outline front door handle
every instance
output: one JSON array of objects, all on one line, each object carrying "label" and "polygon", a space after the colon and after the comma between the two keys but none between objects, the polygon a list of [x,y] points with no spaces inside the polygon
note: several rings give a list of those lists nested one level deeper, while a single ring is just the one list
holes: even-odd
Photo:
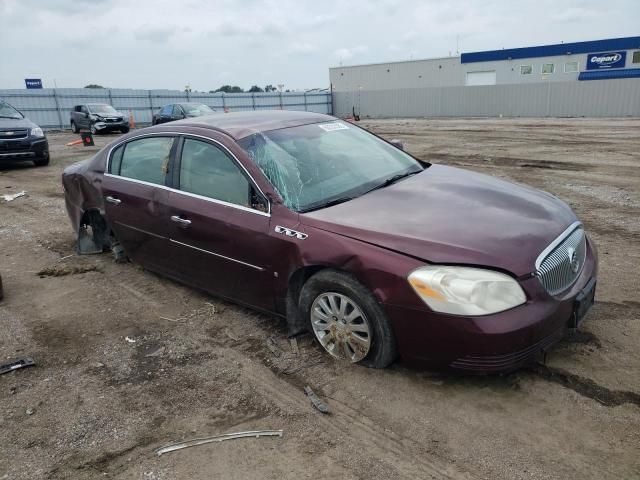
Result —
[{"label": "front door handle", "polygon": [[180,224],[181,226],[186,227],[190,225],[191,223],[191,221],[189,220],[176,215],[170,217],[172,221],[173,221]]},{"label": "front door handle", "polygon": [[115,205],[119,205],[121,202],[121,200],[117,198],[110,196],[106,196],[105,199],[106,201]]}]

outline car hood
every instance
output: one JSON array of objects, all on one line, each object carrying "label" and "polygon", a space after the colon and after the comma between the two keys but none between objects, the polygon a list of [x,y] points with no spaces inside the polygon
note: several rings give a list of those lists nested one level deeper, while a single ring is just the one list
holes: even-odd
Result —
[{"label": "car hood", "polygon": [[124,117],[124,114],[121,112],[118,112],[114,113],[108,113],[110,114],[104,113],[96,113],[92,115],[95,115],[101,118],[109,118]]},{"label": "car hood", "polygon": [[7,118],[0,118],[0,129],[5,130],[7,129],[34,128],[38,126],[26,118],[17,119]]},{"label": "car hood", "polygon": [[508,271],[518,276],[529,274],[535,270],[535,261],[539,254],[577,218],[565,203],[550,194],[522,185],[510,183],[490,176],[452,167],[433,165],[421,173],[381,189],[373,191],[351,201],[299,216],[304,224],[373,244],[429,262],[486,266]]}]

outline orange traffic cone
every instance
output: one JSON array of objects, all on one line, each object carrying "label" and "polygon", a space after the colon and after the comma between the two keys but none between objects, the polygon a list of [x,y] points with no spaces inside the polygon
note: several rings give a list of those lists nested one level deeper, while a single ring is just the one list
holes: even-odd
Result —
[{"label": "orange traffic cone", "polygon": [[136,128],[135,121],[132,111],[133,110],[129,110],[129,125],[131,129],[135,129]]}]

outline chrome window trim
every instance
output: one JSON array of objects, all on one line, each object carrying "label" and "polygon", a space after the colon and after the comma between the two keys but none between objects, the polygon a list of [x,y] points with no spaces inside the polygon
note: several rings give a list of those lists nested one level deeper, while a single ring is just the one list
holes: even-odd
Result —
[{"label": "chrome window trim", "polygon": [[251,208],[203,196],[161,185],[136,179],[105,173],[103,175],[113,178],[121,179],[127,181],[147,186],[159,188],[172,192],[196,198],[220,205],[237,209],[262,216],[269,217],[272,215],[266,212],[262,212]]},{"label": "chrome window trim", "polygon": [[[217,140],[201,135],[177,132],[150,132],[130,137],[120,142],[113,145],[109,150],[103,175],[115,178],[118,178],[150,186],[159,187],[189,196],[201,199],[264,216],[271,217],[271,203],[248,170],[226,146]],[[179,136],[200,138],[214,143],[222,148],[232,159],[246,174],[250,180],[250,182],[258,191],[267,202],[268,212],[263,212],[247,207],[200,195],[161,185],[143,181],[109,173],[112,156],[114,150],[128,142],[136,139],[140,139],[154,135],[165,136]]]},{"label": "chrome window trim", "polygon": [[541,265],[545,258],[575,230],[583,226],[581,221],[577,221],[573,223],[562,233],[548,246],[540,253],[535,262],[535,269],[537,273]]},{"label": "chrome window trim", "polygon": [[255,269],[259,271],[264,271],[265,269],[261,267],[251,264],[229,257],[209,251],[209,250],[204,249],[188,244],[175,240],[170,238],[169,241],[176,244],[197,250],[201,252],[205,253],[224,259]]}]

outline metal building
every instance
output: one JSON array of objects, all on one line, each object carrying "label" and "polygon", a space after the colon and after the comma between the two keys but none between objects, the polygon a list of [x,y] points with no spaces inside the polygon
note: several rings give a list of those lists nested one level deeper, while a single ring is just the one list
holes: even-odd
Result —
[{"label": "metal building", "polygon": [[640,37],[623,38],[467,53],[460,56],[329,68],[335,115],[346,116],[354,112],[365,117],[479,116],[640,116]]}]

